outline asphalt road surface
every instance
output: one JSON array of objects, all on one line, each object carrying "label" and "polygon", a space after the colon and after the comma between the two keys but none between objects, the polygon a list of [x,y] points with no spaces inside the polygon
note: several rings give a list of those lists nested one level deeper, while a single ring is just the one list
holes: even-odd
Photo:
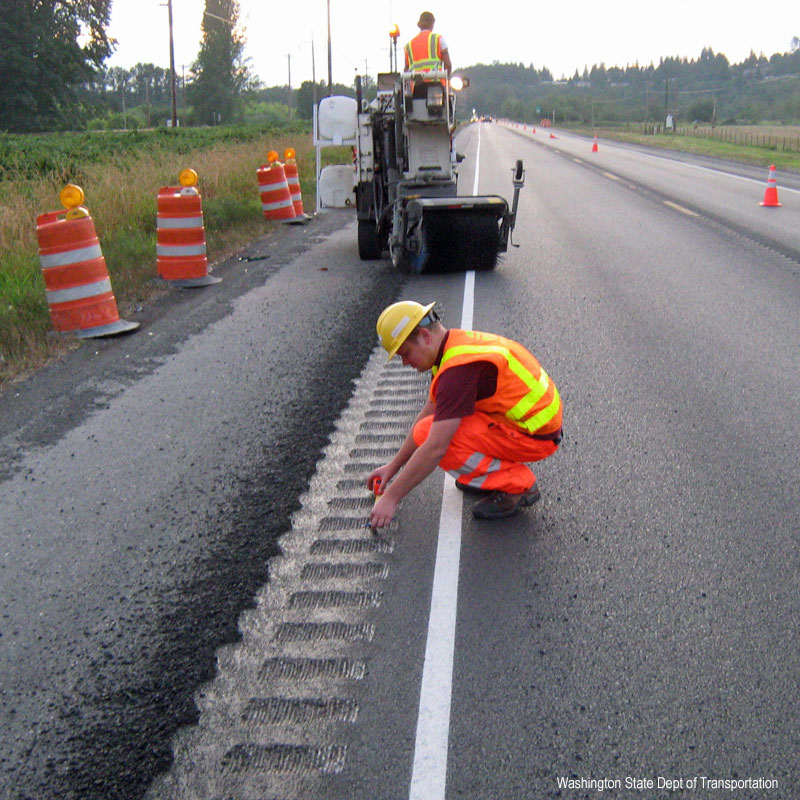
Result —
[{"label": "asphalt road surface", "polygon": [[[783,208],[762,209],[759,175],[647,153],[573,137],[482,125],[462,132],[461,191],[510,195],[511,167],[523,157],[527,172],[512,249],[494,272],[403,278],[385,262],[359,263],[353,218],[339,211],[254,245],[246,254],[264,261],[232,261],[219,269],[224,283],[198,292],[176,292],[143,313],[137,334],[88,345],[1,396],[3,620],[0,629],[0,744],[3,798],[75,798],[503,798],[686,797],[791,798],[798,796],[798,447],[800,304],[797,215],[800,198],[789,177],[779,184]],[[382,306],[401,296],[437,302],[447,324],[501,332],[528,344],[557,384],[565,404],[565,441],[557,455],[537,467],[543,501],[513,520],[481,524],[439,472],[404,502],[394,526],[375,539],[362,529],[371,500],[359,483],[365,471],[389,458],[425,393],[425,379],[392,364],[374,347],[374,321]]]},{"label": "asphalt road surface", "polygon": [[252,261],[233,260],[215,271],[224,281],[208,289],[176,291],[140,314],[141,329],[128,337],[90,342],[29,381],[9,387],[2,396],[2,626],[0,630],[0,796],[8,798],[127,798],[141,796],[150,780],[170,762],[170,739],[177,727],[197,719],[191,692],[213,673],[215,648],[235,638],[237,617],[268,577],[268,563],[336,419],[375,340],[374,319],[400,283],[387,261],[363,269],[350,231],[339,230],[353,215],[343,210],[255,244],[243,254]]}]

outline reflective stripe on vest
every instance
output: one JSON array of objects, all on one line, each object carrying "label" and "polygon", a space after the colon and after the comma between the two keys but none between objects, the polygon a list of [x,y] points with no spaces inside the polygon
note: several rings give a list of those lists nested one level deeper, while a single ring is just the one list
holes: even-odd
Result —
[{"label": "reflective stripe on vest", "polygon": [[[430,31],[423,31],[406,44],[404,48],[408,62],[408,71],[428,71],[435,70],[441,62],[441,58],[439,55],[439,42],[440,36]],[[415,58],[413,50],[415,44],[422,44],[422,35],[428,33],[428,38],[423,47],[418,48],[419,59]]]},{"label": "reflective stripe on vest", "polygon": [[[502,357],[509,370],[527,388],[527,392],[512,406],[504,411],[507,420],[528,433],[533,433],[547,424],[558,414],[561,404],[559,393],[547,374],[541,367],[538,378],[516,357],[511,349],[501,344],[470,344],[455,344],[445,349],[439,367],[432,370],[434,378],[447,362],[462,356],[496,355]],[[545,396],[551,387],[553,392],[552,398],[548,404],[529,416]],[[464,335],[469,336],[470,332],[451,331],[452,338],[460,338]],[[493,399],[498,397],[501,377],[498,372],[498,385]],[[489,338],[500,338],[483,334]],[[479,400],[476,407],[481,406]]]}]

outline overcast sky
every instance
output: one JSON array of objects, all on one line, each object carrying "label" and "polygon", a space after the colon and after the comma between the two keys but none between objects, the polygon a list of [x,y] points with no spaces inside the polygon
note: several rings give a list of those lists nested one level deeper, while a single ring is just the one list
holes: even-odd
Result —
[{"label": "overcast sky", "polygon": [[[556,79],[597,64],[616,66],[657,64],[661,56],[698,57],[704,46],[725,54],[732,64],[744,60],[752,50],[769,56],[776,52],[789,52],[793,36],[800,36],[800,2],[796,0],[533,0],[501,0],[480,4],[472,0],[436,0],[428,5],[389,0],[330,0],[333,81],[351,85],[356,72],[374,74],[389,70],[389,28],[392,22],[400,25],[400,45],[417,32],[416,22],[422,10],[430,10],[436,17],[435,31],[445,36],[455,69],[477,63],[510,62],[549,68]],[[268,86],[287,84],[290,70],[292,87],[312,78],[327,81],[328,67],[327,0],[296,0],[280,3],[263,0],[240,0],[240,23],[244,27],[250,68]],[[119,44],[108,64],[129,67],[141,61],[169,66],[169,39],[166,0],[113,0],[111,33]],[[205,0],[173,0],[176,71],[189,67],[198,53]]]}]

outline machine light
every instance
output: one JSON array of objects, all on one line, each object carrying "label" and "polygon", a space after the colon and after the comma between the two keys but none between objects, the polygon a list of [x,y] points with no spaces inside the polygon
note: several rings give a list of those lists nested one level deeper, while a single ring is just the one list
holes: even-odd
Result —
[{"label": "machine light", "polygon": [[442,85],[436,85],[434,86],[429,86],[427,92],[427,107],[429,110],[442,109],[444,102],[444,91]]},{"label": "machine light", "polygon": [[450,78],[450,87],[452,90],[457,92],[469,86],[469,80],[463,76],[455,75]]},{"label": "machine light", "polygon": [[400,34],[399,26],[397,24],[393,24],[390,29],[389,35],[392,39],[396,41]]}]

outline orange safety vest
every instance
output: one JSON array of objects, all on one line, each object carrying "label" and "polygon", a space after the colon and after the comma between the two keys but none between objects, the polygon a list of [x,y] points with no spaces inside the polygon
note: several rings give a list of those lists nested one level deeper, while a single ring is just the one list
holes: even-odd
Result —
[{"label": "orange safety vest", "polygon": [[473,331],[450,329],[440,364],[432,369],[433,379],[430,388],[430,400],[435,403],[436,389],[439,377],[447,368],[477,361],[489,361],[498,369],[496,392],[491,397],[477,400],[476,411],[482,411],[502,423],[517,427],[527,434],[549,434],[560,430],[562,422],[562,405],[558,391],[535,357],[518,343],[497,335]]},{"label": "orange safety vest", "polygon": [[442,63],[442,55],[440,45],[440,35],[428,30],[423,30],[404,46],[408,71],[429,71],[437,69]]}]

